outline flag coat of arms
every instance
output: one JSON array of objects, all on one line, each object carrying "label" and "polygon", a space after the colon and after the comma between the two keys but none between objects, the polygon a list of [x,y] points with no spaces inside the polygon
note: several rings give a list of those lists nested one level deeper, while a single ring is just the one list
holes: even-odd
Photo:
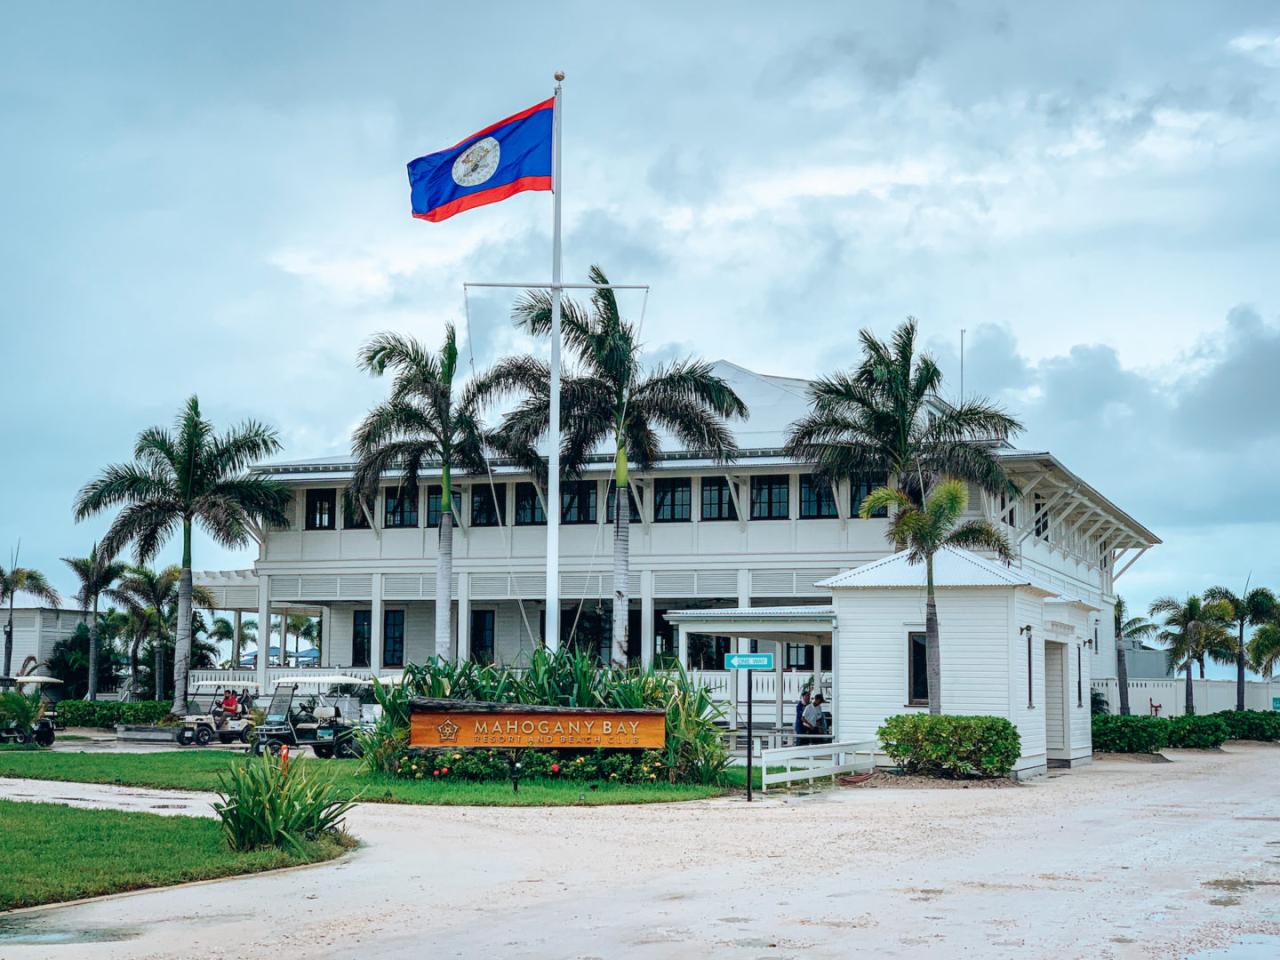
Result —
[{"label": "flag coat of arms", "polygon": [[408,165],[413,217],[433,222],[442,221],[470,208],[500,201],[524,190],[552,190],[554,97],[469,135],[453,147],[412,160]]}]

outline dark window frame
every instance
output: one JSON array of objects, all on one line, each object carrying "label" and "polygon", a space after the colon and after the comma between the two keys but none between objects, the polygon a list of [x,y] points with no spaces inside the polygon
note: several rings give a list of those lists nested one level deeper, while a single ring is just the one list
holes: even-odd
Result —
[{"label": "dark window frame", "polygon": [[799,483],[799,519],[839,519],[836,495],[831,483],[815,474],[800,474]]},{"label": "dark window frame", "polygon": [[[496,610],[492,608],[472,608],[470,619],[470,659],[479,664],[490,665],[496,662]],[[477,638],[483,631],[477,631],[477,618],[488,619],[488,643],[487,647],[488,659],[482,659],[479,654],[481,649],[477,642]]]},{"label": "dark window frame", "polygon": [[[707,522],[734,521],[738,520],[736,508],[731,490],[729,477],[701,477],[700,484],[700,509],[699,520]],[[718,515],[708,516],[708,494],[714,489],[715,493],[711,499]]]},{"label": "dark window frame", "polygon": [[411,529],[419,527],[419,488],[406,486],[384,488],[383,501],[383,529]]},{"label": "dark window frame", "polygon": [[[331,531],[337,529],[337,488],[312,488],[305,491],[305,504],[304,529],[308,531]],[[317,516],[317,508],[325,508],[320,516]]]},{"label": "dark window frame", "polygon": [[[405,609],[389,609],[383,611],[382,658],[382,666],[386,668],[403,667],[405,650]],[[398,623],[396,632],[398,636],[393,635],[392,624],[398,616]],[[392,660],[393,643],[397,645],[394,648],[398,656]]]},{"label": "dark window frame", "polygon": [[[750,521],[773,521],[790,519],[790,475],[757,475],[751,477],[750,488]],[[757,513],[760,506],[765,508],[764,512]],[[775,496],[779,490],[783,493],[781,497]],[[762,492],[763,496],[758,496],[758,491]]]},{"label": "dark window frame", "polygon": [[376,516],[376,501],[371,497],[365,498],[365,505],[368,509],[368,517],[361,508],[358,499],[348,487],[343,496],[343,530],[366,530],[370,529],[369,517]]},{"label": "dark window frame", "polygon": [[515,487],[515,497],[514,526],[545,526],[547,521],[545,512],[539,492],[534,484],[526,481],[517,483]]},{"label": "dark window frame", "polygon": [[351,666],[369,668],[371,659],[371,635],[372,609],[353,610]]},{"label": "dark window frame", "polygon": [[[629,523],[637,523],[643,521],[642,511],[643,499],[637,500],[629,482],[627,486],[629,509]],[[614,508],[616,489],[614,481],[610,479],[606,496],[606,510],[605,521],[608,525],[613,523],[615,517]]]},{"label": "dark window frame", "polygon": [[[653,490],[653,523],[675,523],[692,522],[693,505],[692,477],[656,478]],[[680,501],[683,493],[683,505]],[[666,502],[662,502],[665,494]],[[664,517],[664,511],[669,514]]]},{"label": "dark window frame", "polygon": [[[912,630],[907,633],[907,706],[928,706],[927,641],[927,632]],[[915,696],[918,678],[925,694],[923,699]],[[916,647],[918,643],[921,654],[921,663],[918,669],[916,661]],[[918,677],[917,672],[919,668],[923,668],[923,677]]]},{"label": "dark window frame", "polygon": [[[578,480],[561,483],[561,525],[589,525],[597,522],[598,510],[598,486],[595,480]],[[567,508],[572,504],[574,508],[574,516],[570,519]],[[585,498],[585,510],[581,500]]]},{"label": "dark window frame", "polygon": [[[855,476],[850,479],[850,516],[854,519],[861,519],[861,509],[862,503],[871,491],[888,485],[888,478],[887,473],[877,473],[864,476]],[[874,512],[869,519],[882,519],[888,517],[888,507],[882,507]]]},{"label": "dark window frame", "polygon": [[1077,707],[1082,709],[1084,705],[1083,696],[1083,684],[1082,680],[1083,676],[1082,663],[1082,646],[1077,643],[1077,668],[1076,675],[1077,697]]},{"label": "dark window frame", "polygon": [[[488,527],[506,527],[506,482],[492,484],[486,483],[472,485],[470,492],[470,526],[483,528]],[[486,505],[492,505],[496,510],[496,515],[487,512]],[[478,520],[477,509],[478,505],[483,512]]]}]

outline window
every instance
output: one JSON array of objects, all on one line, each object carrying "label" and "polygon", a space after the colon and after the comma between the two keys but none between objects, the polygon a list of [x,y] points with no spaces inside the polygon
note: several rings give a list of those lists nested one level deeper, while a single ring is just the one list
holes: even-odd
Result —
[{"label": "window", "polygon": [[807,670],[813,670],[813,646],[809,644],[786,644],[784,667],[788,669]]},{"label": "window", "polygon": [[1049,542],[1050,514],[1045,499],[1037,493],[1034,500],[1034,537]]},{"label": "window", "polygon": [[700,519],[704,521],[736,520],[737,516],[730,490],[728,477],[704,477],[701,481],[701,510]]},{"label": "window", "polygon": [[[430,485],[427,489],[427,528],[439,528],[442,509],[442,501],[443,487],[439,485]],[[458,503],[461,497],[461,489],[453,488],[452,493],[452,499],[454,503]]]},{"label": "window", "polygon": [[370,667],[371,619],[371,610],[355,610],[353,614],[352,655],[351,663],[353,667]]},{"label": "window", "polygon": [[654,522],[686,522],[691,521],[692,483],[690,478],[672,478],[655,480],[653,498]]},{"label": "window", "polygon": [[506,483],[490,484],[484,483],[471,486],[471,526],[476,527],[505,526]]},{"label": "window", "polygon": [[306,490],[306,507],[305,530],[334,530],[336,526],[336,512],[337,490],[332,489]]},{"label": "window", "polygon": [[400,667],[404,666],[405,614],[404,610],[386,610],[384,614],[383,653],[383,667]]},{"label": "window", "polygon": [[561,495],[562,523],[567,525],[574,524],[588,524],[595,523],[597,519],[597,485],[595,481],[568,481],[561,484]]},{"label": "window", "polygon": [[927,664],[927,641],[925,632],[910,632],[908,636],[908,706],[929,705],[929,694]]},{"label": "window", "polygon": [[384,494],[384,528],[389,529],[418,527],[418,495],[416,487],[402,486],[401,487],[387,488]]},{"label": "window", "polygon": [[541,500],[533,483],[525,482],[516,484],[515,495],[515,513],[514,522],[517,526],[540,525],[546,525],[546,517]]},{"label": "window", "polygon": [[838,518],[834,492],[830,482],[813,474],[800,475],[800,510],[799,515],[801,519]]},{"label": "window", "polygon": [[375,505],[372,497],[365,498],[363,510],[358,499],[350,489],[344,491],[343,502],[343,529],[369,529],[369,518],[374,515]]},{"label": "window", "polygon": [[[628,486],[629,522],[636,523],[642,520],[641,508],[635,497],[633,490]],[[615,516],[614,509],[615,505],[616,489],[614,481],[610,481],[606,505],[606,522],[613,523]]]},{"label": "window", "polygon": [[1002,493],[999,498],[999,520],[1006,525],[1012,527],[1016,527],[1016,504],[1012,496]]},{"label": "window", "polygon": [[751,520],[764,520],[789,519],[789,476],[753,476],[751,480],[750,492],[751,496]]},{"label": "window", "polygon": [[495,612],[491,610],[478,610],[472,609],[470,620],[470,633],[471,659],[478,664],[487,665],[494,663],[495,653]]},{"label": "window", "polygon": [[1077,669],[1076,673],[1077,699],[1077,704],[1078,708],[1084,707],[1083,700],[1082,667],[1082,651],[1081,646],[1077,643]]},{"label": "window", "polygon": [[[851,478],[851,517],[860,518],[862,502],[871,491],[887,485],[888,481],[887,473],[878,473]],[[871,514],[871,518],[884,518],[888,516],[888,508],[880,508]]]}]

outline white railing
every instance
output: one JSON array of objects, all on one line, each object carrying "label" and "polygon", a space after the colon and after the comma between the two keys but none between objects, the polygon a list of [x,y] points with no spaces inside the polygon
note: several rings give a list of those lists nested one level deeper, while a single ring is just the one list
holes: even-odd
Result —
[{"label": "white railing", "polygon": [[[374,671],[369,668],[349,667],[281,667],[276,666],[267,668],[267,682],[269,687],[276,678],[303,676],[310,674],[317,676],[338,674],[363,678],[370,678],[376,676],[400,675],[400,669],[385,669]],[[258,678],[256,670],[250,669],[206,669],[192,670],[189,675],[189,686],[201,681],[210,681],[231,686],[256,683]]]},{"label": "white railing", "polygon": [[874,770],[877,741],[869,741],[825,743],[759,751],[762,793],[771,785],[789,784],[825,777],[834,778],[839,775]]},{"label": "white railing", "polygon": [[[1180,716],[1185,713],[1185,679],[1139,679],[1128,680],[1130,712],[1136,715],[1156,714],[1167,717]],[[1236,681],[1227,679],[1192,679],[1194,708],[1199,715],[1234,709],[1236,704]],[[1264,681],[1246,681],[1245,706],[1251,710],[1274,710],[1280,694],[1280,684]],[[1102,692],[1106,696],[1110,712],[1116,715],[1120,709],[1118,680],[1112,678],[1092,680],[1092,689]]]}]

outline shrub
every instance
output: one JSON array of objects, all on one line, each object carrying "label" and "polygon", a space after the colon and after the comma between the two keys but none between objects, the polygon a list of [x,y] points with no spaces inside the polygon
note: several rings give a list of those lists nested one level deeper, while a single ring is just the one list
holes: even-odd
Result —
[{"label": "shrub", "polygon": [[272,847],[285,848],[299,854],[305,854],[304,842],[326,837],[339,838],[345,813],[354,805],[355,798],[345,800],[332,781],[320,772],[320,764],[285,761],[268,753],[242,764],[232,765],[220,778],[219,802],[214,804],[229,845],[236,852]]},{"label": "shrub", "polygon": [[1021,754],[1020,736],[1013,723],[1002,717],[908,714],[889,717],[877,732],[883,750],[906,771],[946,777],[996,777],[1009,775]]},{"label": "shrub", "polygon": [[1280,713],[1271,711],[1258,711],[1248,710],[1242,711],[1228,710],[1210,715],[1223,721],[1228,729],[1229,739],[1238,740],[1252,740],[1267,741],[1280,740]]},{"label": "shrub", "polygon": [[[670,778],[661,752],[655,751],[626,750],[595,751],[547,750],[543,751],[525,750],[519,756],[518,779],[558,779],[623,783],[650,783]],[[508,751],[485,749],[460,750],[452,749],[430,750],[403,749],[395,759],[390,772],[401,778],[415,780],[458,779],[469,781],[507,781],[512,777]]]},{"label": "shrub", "polygon": [[1220,747],[1229,737],[1229,728],[1224,721],[1214,715],[1190,715],[1171,718],[1169,722],[1169,747],[1204,749]]},{"label": "shrub", "polygon": [[22,731],[30,729],[43,715],[40,693],[26,694],[16,690],[0,693],[0,729],[12,724]]},{"label": "shrub", "polygon": [[1168,746],[1170,734],[1169,726],[1171,721],[1167,718],[1139,715],[1124,716],[1118,715],[1098,715],[1092,717],[1092,745],[1095,752],[1141,753],[1156,753]]},{"label": "shrub", "polygon": [[172,701],[92,701],[67,699],[57,702],[56,709],[60,724],[73,727],[91,727],[114,728],[116,724],[141,725],[170,722]]}]

